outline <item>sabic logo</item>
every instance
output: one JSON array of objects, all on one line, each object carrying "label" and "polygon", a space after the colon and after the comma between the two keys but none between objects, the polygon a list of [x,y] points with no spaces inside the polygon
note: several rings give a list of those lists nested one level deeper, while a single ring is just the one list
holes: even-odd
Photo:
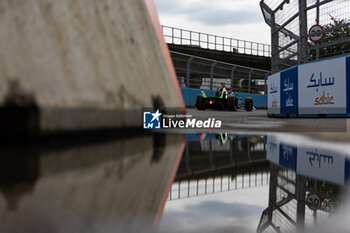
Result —
[{"label": "sabic logo", "polygon": [[335,104],[334,100],[334,96],[331,96],[328,92],[326,96],[325,94],[325,92],[323,89],[323,93],[321,97],[319,97],[315,98],[315,102],[314,105],[326,105]]}]

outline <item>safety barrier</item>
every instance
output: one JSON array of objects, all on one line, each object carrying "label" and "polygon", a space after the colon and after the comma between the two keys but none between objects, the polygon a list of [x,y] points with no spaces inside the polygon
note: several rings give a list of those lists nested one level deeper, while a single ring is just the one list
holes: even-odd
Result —
[{"label": "safety barrier", "polygon": [[320,116],[339,117],[350,116],[350,56],[300,65],[274,74],[268,77],[268,114],[272,116],[313,117]]}]

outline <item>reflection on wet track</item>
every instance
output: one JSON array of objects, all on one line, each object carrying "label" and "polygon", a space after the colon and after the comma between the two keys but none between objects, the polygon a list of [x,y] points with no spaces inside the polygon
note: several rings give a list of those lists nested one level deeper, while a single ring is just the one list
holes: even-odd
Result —
[{"label": "reflection on wet track", "polygon": [[[219,134],[191,134],[187,135],[186,147],[174,182],[169,193],[168,201],[161,226],[161,231],[180,232],[227,232],[228,227],[234,232],[309,232],[318,225],[325,224],[341,204],[345,204],[348,200],[343,200],[347,193],[345,185],[349,179],[350,163],[349,152],[343,152],[320,148],[316,145],[303,146],[292,143],[281,142],[277,136],[255,135],[233,135],[223,133]],[[221,215],[216,219],[217,211],[221,211],[223,204],[233,207],[228,213]],[[239,209],[238,205],[245,205],[245,209],[241,209],[241,215],[236,213],[235,208]],[[194,215],[193,219],[186,214],[190,212]],[[248,212],[253,206],[256,212]],[[246,196],[252,198],[247,202]],[[208,212],[213,214],[202,214]],[[237,221],[232,221],[233,217]]]},{"label": "reflection on wet track", "polygon": [[266,137],[262,136],[254,136],[246,137],[223,134],[188,134],[186,138],[186,147],[171,190],[169,194],[169,200],[179,199],[184,198],[209,194],[211,193],[227,191],[267,185],[269,180],[269,163],[266,159],[266,149],[265,145]]},{"label": "reflection on wet track", "polygon": [[23,147],[9,147],[1,149],[0,212],[1,219],[0,232],[128,232],[138,232],[153,229],[160,219],[166,199],[169,186],[176,171],[175,167],[183,149],[184,136],[178,135],[150,135],[114,140],[110,139],[99,143],[77,144],[67,146],[61,145],[42,146],[42,145]]},{"label": "reflection on wet track", "polygon": [[[56,142],[43,145],[39,144],[24,146],[7,146],[1,148],[0,178],[0,232],[180,232],[313,232],[323,232],[318,227],[338,219],[336,214],[340,207],[348,204],[346,184],[350,176],[350,159],[348,151],[336,150],[315,144],[301,145],[280,140],[279,136],[249,134],[205,133],[183,135],[171,134],[158,134],[138,135],[133,137],[101,140],[97,142],[80,142],[68,144]],[[343,211],[341,216],[350,217],[348,209]]]}]

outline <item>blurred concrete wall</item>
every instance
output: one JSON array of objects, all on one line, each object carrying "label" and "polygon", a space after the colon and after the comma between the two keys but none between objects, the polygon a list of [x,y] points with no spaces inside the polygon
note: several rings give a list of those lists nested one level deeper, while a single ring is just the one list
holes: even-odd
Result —
[{"label": "blurred concrete wall", "polygon": [[[39,110],[37,127],[41,133],[71,130],[80,130],[117,127],[142,127],[141,112],[143,107],[160,108],[181,108],[182,97],[178,95],[167,64],[144,0],[131,1],[127,0],[110,1],[106,0],[57,0],[0,1],[0,106],[22,106],[35,105]],[[3,121],[0,124],[9,124]]]}]

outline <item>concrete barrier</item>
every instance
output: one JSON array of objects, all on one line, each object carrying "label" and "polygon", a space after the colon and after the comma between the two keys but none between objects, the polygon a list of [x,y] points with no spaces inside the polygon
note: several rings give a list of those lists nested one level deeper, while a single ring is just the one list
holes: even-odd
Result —
[{"label": "concrete barrier", "polygon": [[[161,32],[154,5],[151,0],[86,1],[82,0],[39,0],[27,1],[0,1],[0,126],[0,131],[15,132],[30,131],[42,133],[50,133],[125,127],[142,127],[142,108],[184,108],[183,102],[168,52]],[[19,115],[18,109],[30,110],[30,120]],[[17,125],[21,125],[21,129],[14,130]],[[24,126],[19,123],[28,122]]]},{"label": "concrete barrier", "polygon": [[[203,91],[205,92],[207,96],[214,96],[216,91],[210,90],[204,90],[188,88],[181,88],[182,95],[186,106],[193,106],[196,104],[196,100],[197,96],[198,95]],[[267,108],[267,96],[265,95],[254,94],[242,93],[235,93],[236,96],[243,99],[243,102],[246,97],[251,97],[253,100],[254,106],[257,108]]]}]

